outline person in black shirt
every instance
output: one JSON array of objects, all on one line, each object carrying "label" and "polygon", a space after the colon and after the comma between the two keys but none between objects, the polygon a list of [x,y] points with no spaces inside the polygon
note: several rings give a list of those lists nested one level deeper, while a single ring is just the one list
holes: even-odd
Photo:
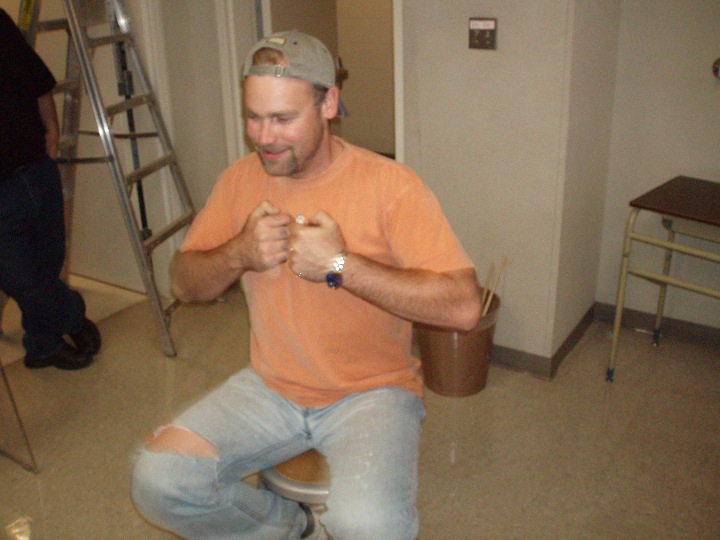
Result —
[{"label": "person in black shirt", "polygon": [[60,276],[65,256],[64,206],[60,174],[56,162],[59,131],[56,109],[52,91],[56,81],[49,69],[26,41],[10,16],[0,8],[0,289],[16,301],[22,314],[23,342],[26,352],[24,363],[27,368],[56,367],[62,369],[79,369],[90,365],[101,344],[101,336],[95,324],[86,317],[86,305],[81,295],[67,286]]}]

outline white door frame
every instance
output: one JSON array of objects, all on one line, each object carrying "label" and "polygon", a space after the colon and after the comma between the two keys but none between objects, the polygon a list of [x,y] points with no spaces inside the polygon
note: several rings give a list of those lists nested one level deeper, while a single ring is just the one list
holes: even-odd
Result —
[{"label": "white door frame", "polygon": [[226,148],[229,164],[248,154],[248,149],[244,141],[241,86],[240,85],[241,76],[238,55],[238,46],[235,22],[234,0],[218,0],[216,4],[216,20],[218,43],[221,50],[228,54],[220,54],[220,68],[223,108],[225,118]]},{"label": "white door frame", "polygon": [[404,144],[405,140],[404,121],[404,58],[403,35],[403,0],[393,0],[393,45],[394,49],[393,53],[394,63],[394,106],[395,128],[395,159],[401,163],[405,163],[405,149]]}]

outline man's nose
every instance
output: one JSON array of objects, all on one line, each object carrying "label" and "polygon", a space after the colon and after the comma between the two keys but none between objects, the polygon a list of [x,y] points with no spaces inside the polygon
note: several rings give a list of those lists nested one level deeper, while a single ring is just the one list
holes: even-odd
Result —
[{"label": "man's nose", "polygon": [[260,145],[266,145],[273,144],[276,140],[276,135],[275,130],[270,120],[264,120],[260,122],[257,143]]}]

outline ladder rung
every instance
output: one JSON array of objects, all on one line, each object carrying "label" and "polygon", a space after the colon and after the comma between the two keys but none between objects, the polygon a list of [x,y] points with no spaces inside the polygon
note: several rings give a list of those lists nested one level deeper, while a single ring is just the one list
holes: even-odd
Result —
[{"label": "ladder rung", "polygon": [[107,156],[101,156],[99,157],[77,158],[58,158],[57,161],[58,164],[85,164],[106,163],[112,160]]},{"label": "ladder rung", "polygon": [[64,30],[68,31],[69,27],[67,19],[53,19],[51,20],[41,21],[37,23],[37,32],[43,32],[60,30]]},{"label": "ladder rung", "polygon": [[123,139],[130,139],[151,138],[158,137],[158,132],[116,132],[112,134],[114,138]]},{"label": "ladder rung", "polygon": [[120,33],[94,38],[88,38],[88,44],[90,48],[95,48],[124,41],[132,41],[132,35],[129,33],[118,32]]},{"label": "ladder rung", "polygon": [[167,225],[157,233],[144,240],[144,246],[147,252],[151,251],[168,238],[186,226],[190,224],[193,218],[192,213],[188,213],[172,222]]},{"label": "ladder rung", "polygon": [[164,313],[166,317],[170,317],[170,316],[182,303],[179,299],[175,299],[164,309]]},{"label": "ladder rung", "polygon": [[80,86],[80,81],[77,79],[64,79],[57,82],[53,90],[53,92],[57,94],[62,93],[66,93],[78,89]]},{"label": "ladder rung", "polygon": [[119,113],[150,103],[152,99],[150,94],[143,94],[134,97],[122,102],[106,107],[106,112],[109,117],[111,117]]},{"label": "ladder rung", "polygon": [[69,149],[73,147],[77,144],[77,138],[70,136],[62,136],[58,142],[58,150],[61,151]]},{"label": "ladder rung", "polygon": [[[132,133],[118,132],[114,132],[111,134],[114,138],[121,139],[132,139],[149,138],[153,138],[158,137],[158,132],[138,132]],[[79,130],[78,134],[93,136],[100,136],[99,132],[92,130]]]},{"label": "ladder rung", "polygon": [[171,153],[166,155],[135,170],[126,176],[126,183],[128,186],[174,162],[175,158],[174,154]]}]

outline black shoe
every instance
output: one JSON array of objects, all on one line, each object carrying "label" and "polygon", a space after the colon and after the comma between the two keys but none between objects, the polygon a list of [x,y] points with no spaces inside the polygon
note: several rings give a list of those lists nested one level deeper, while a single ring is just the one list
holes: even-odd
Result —
[{"label": "black shoe", "polygon": [[91,355],[97,354],[101,346],[101,335],[96,325],[90,320],[86,318],[80,331],[69,335],[79,352]]},{"label": "black shoe", "polygon": [[93,359],[92,355],[78,351],[65,342],[52,353],[46,356],[36,356],[26,355],[24,359],[24,365],[30,369],[37,369],[52,366],[65,370],[76,370],[84,368],[90,365]]}]

